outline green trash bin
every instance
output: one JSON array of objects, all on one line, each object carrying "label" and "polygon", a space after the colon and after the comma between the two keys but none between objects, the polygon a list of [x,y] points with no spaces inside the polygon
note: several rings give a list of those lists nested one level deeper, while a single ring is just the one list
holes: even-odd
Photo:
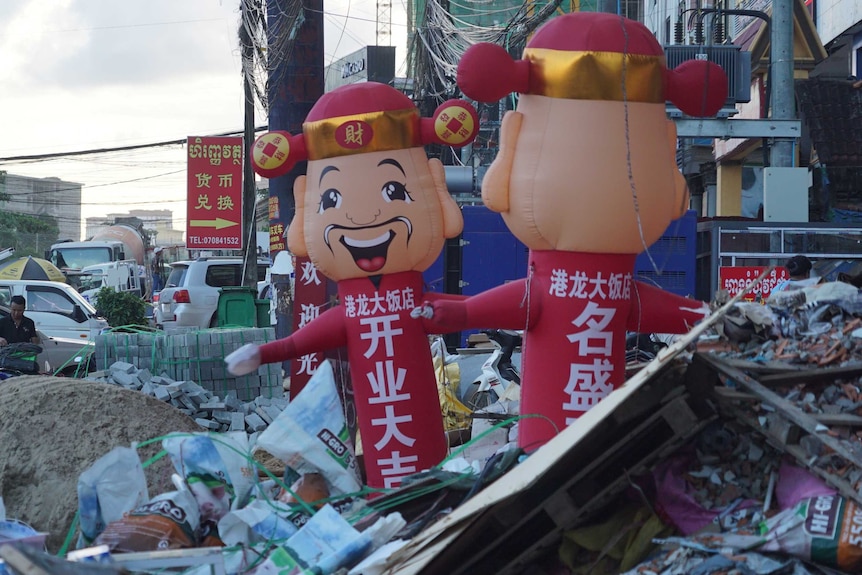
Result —
[{"label": "green trash bin", "polygon": [[239,286],[234,287],[221,287],[217,311],[217,327],[234,326],[255,327],[257,319],[255,305],[256,289]]},{"label": "green trash bin", "polygon": [[255,299],[255,304],[257,316],[257,327],[262,328],[271,327],[270,304],[271,299]]}]

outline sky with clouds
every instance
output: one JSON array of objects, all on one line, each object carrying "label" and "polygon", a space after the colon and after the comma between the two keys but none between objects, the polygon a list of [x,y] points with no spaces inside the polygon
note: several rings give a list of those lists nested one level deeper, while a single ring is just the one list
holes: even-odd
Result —
[{"label": "sky with clouds", "polygon": [[[137,145],[243,130],[243,89],[238,35],[240,0],[1,0],[0,15],[0,158]],[[128,152],[24,162],[0,161],[0,170],[25,176],[54,177],[83,184],[82,218],[137,209],[172,209],[175,228],[185,227],[185,146],[179,145]],[[324,1],[325,64],[375,42],[376,0],[328,0]],[[407,33],[402,0],[393,1],[392,43],[399,46],[398,60],[404,60],[401,37]],[[266,123],[265,113],[258,104],[255,112],[257,125]]]}]

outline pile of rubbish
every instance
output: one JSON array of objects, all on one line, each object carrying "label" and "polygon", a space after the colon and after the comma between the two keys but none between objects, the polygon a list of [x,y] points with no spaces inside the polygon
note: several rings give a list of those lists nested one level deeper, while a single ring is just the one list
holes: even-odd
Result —
[{"label": "pile of rubbish", "polygon": [[[135,448],[116,447],[79,475],[76,550],[63,549],[66,559],[98,558],[112,568],[151,572],[168,565],[193,575],[215,572],[252,574],[277,573],[524,573],[671,574],[680,573],[834,574],[862,572],[862,301],[857,290],[828,284],[762,303],[730,302],[647,364],[634,367],[631,380],[529,458],[516,447],[518,397],[505,397],[473,415],[473,438],[437,467],[408,477],[397,490],[375,491],[364,487],[330,364],[325,362],[302,392],[280,411],[263,410],[272,420],[258,431],[245,418],[262,408],[252,402],[231,407],[246,423],[239,430],[216,418],[208,407],[228,403],[186,382],[163,382],[125,365],[113,365],[104,378],[137,390],[170,389],[179,392],[166,399],[192,417],[216,422],[220,430],[170,434],[161,440],[161,453],[173,466],[172,489],[154,493],[143,471],[154,459],[142,460]],[[284,474],[278,477],[254,459],[260,449],[284,463]],[[34,547],[16,546],[33,562]],[[0,556],[17,572],[6,551],[0,544]],[[164,563],[165,550],[173,550],[175,563]]]}]

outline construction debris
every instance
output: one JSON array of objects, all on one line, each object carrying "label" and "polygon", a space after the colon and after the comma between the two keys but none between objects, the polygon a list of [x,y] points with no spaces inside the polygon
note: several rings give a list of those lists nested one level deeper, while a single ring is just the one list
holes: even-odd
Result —
[{"label": "construction debris", "polygon": [[[260,561],[261,569],[349,566],[366,556],[374,573],[576,573],[709,573],[740,572],[848,573],[862,571],[862,546],[849,536],[862,513],[862,300],[843,286],[824,286],[773,298],[767,304],[731,302],[636,372],[632,379],[527,459],[506,441],[507,429],[489,428],[494,420],[480,419],[485,444],[464,446],[457,455],[471,454],[482,461],[456,460],[406,479],[401,489],[382,496],[335,485],[334,471],[309,464],[313,444],[297,449],[288,433],[271,445],[291,449],[282,481],[257,481],[249,492],[238,487],[250,473],[251,459],[236,458],[241,449],[221,449],[221,464],[200,447],[200,464],[189,463],[192,450],[165,447],[200,506],[200,530],[189,545],[201,545],[218,540],[243,544],[242,552],[227,548],[213,566],[228,573],[255,573],[241,567],[248,551],[265,544],[271,551]],[[234,392],[217,393],[188,378],[175,380],[129,362],[115,361],[94,377],[161,399],[214,433],[200,433],[198,443],[254,440],[271,420],[290,416],[277,399],[241,401]],[[133,513],[145,517],[155,506],[182,499],[181,490],[159,494]],[[319,486],[314,495],[298,494],[304,484]],[[338,543],[315,552],[324,540]],[[207,502],[221,502],[216,515]],[[268,430],[291,429],[282,422]],[[220,475],[221,468],[243,471]]]},{"label": "construction debris", "polygon": [[87,379],[114,384],[130,390],[137,391],[174,406],[181,412],[192,418],[204,429],[217,432],[244,431],[250,434],[250,441],[253,445],[257,435],[266,429],[269,425],[288,405],[288,400],[283,394],[279,397],[256,396],[252,401],[240,401],[235,390],[228,391],[223,398],[193,381],[189,380],[176,381],[164,375],[153,375],[148,368],[139,369],[131,363],[116,361],[105,370],[89,373]]}]

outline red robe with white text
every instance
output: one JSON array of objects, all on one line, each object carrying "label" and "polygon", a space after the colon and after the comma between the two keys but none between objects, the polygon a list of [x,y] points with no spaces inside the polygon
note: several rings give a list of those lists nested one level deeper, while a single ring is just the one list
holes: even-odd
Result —
[{"label": "red robe with white text", "polygon": [[537,414],[541,416],[520,419],[518,434],[520,446],[530,452],[545,443],[625,381],[625,332],[685,333],[698,321],[704,319],[703,304],[633,280],[635,255],[602,254],[530,250],[527,279],[502,285],[459,302],[436,302],[433,323],[444,330],[490,327],[525,330],[521,366],[521,415]]},{"label": "red robe with white text", "polygon": [[419,271],[382,275],[378,287],[368,278],[345,279],[338,283],[339,305],[326,311],[290,336],[261,346],[262,363],[282,361],[314,352],[346,346],[363,449],[367,484],[375,488],[396,488],[404,476],[433,467],[445,458],[448,450],[432,361],[426,331],[421,321],[410,317],[410,312],[424,301],[432,301],[446,294],[423,294],[423,278]]}]

